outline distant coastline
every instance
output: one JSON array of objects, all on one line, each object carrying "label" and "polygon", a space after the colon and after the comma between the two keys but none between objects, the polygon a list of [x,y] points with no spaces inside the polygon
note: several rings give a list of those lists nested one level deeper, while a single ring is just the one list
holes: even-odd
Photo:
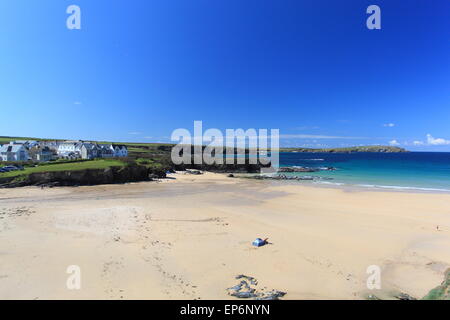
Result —
[{"label": "distant coastline", "polygon": [[289,152],[310,153],[352,153],[361,152],[384,153],[399,153],[410,152],[403,148],[391,146],[354,146],[356,147],[332,148],[324,148],[320,149],[308,148],[280,148],[280,152]]}]

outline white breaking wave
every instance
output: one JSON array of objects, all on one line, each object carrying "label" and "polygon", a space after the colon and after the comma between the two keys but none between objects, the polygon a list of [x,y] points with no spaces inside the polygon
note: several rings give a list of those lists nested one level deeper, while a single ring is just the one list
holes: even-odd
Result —
[{"label": "white breaking wave", "polygon": [[346,184],[344,183],[333,182],[325,181],[314,181],[314,183],[322,184],[326,184],[331,185],[342,186]]},{"label": "white breaking wave", "polygon": [[356,185],[359,186],[371,188],[377,188],[390,189],[409,190],[414,190],[429,191],[433,191],[450,192],[450,189],[433,188],[417,187],[398,186],[382,185],[373,185],[361,184]]},{"label": "white breaking wave", "polygon": [[334,182],[324,181],[316,181],[313,183],[322,184],[326,184],[330,185],[343,186],[343,185],[360,187],[378,189],[378,188],[383,189],[407,190],[427,191],[442,192],[450,192],[450,189],[435,188],[417,187],[398,186],[384,185],[359,184],[350,184]]}]

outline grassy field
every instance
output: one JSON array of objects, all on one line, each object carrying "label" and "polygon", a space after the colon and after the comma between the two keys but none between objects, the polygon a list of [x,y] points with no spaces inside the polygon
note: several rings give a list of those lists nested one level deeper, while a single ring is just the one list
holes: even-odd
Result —
[{"label": "grassy field", "polygon": [[21,140],[31,140],[36,141],[41,140],[43,139],[39,139],[27,137],[14,137],[0,136],[0,144],[6,144],[10,142],[10,141]]},{"label": "grassy field", "polygon": [[118,166],[123,166],[126,164],[121,161],[113,159],[98,159],[100,160],[82,161],[78,162],[62,163],[57,163],[57,162],[41,165],[34,167],[28,167],[23,170],[19,171],[13,171],[4,173],[0,173],[0,178],[15,177],[24,175],[28,175],[32,173],[43,172],[66,171],[74,171],[88,169],[104,169],[109,167]]},{"label": "grassy field", "polygon": [[448,269],[445,274],[445,278],[441,285],[435,288],[428,293],[423,299],[424,300],[450,300],[450,269]]}]

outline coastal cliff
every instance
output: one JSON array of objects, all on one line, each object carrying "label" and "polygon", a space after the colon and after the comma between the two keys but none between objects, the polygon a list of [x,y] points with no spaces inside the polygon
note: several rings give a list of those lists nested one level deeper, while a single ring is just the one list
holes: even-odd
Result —
[{"label": "coastal cliff", "polygon": [[261,166],[252,164],[214,165],[183,165],[177,166],[173,165],[149,166],[134,164],[124,166],[115,166],[99,169],[66,170],[54,171],[46,171],[29,173],[8,177],[0,177],[0,187],[7,188],[30,186],[76,186],[89,185],[112,184],[145,181],[150,181],[166,177],[166,172],[169,171],[193,169],[214,172],[254,173],[259,172]]},{"label": "coastal cliff", "polygon": [[157,178],[161,178],[165,177],[165,171],[161,170],[150,170],[144,166],[139,166],[135,166],[115,167],[111,167],[103,169],[89,169],[70,171],[60,171],[38,172],[17,177],[5,178],[0,179],[0,186],[4,187],[41,186],[76,186],[87,185],[110,184],[131,182],[144,181],[148,181]]}]

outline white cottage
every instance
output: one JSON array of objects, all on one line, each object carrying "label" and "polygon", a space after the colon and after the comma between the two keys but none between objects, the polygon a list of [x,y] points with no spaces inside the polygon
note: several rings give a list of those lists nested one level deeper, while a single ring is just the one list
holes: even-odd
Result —
[{"label": "white cottage", "polygon": [[113,151],[112,145],[106,144],[99,144],[98,146],[99,152],[99,156],[103,158],[111,158],[115,156],[114,153],[114,149]]},{"label": "white cottage", "polygon": [[44,162],[50,161],[54,159],[56,155],[55,151],[46,146],[36,146],[36,147],[29,149],[28,152],[31,159],[35,161]]},{"label": "white cottage", "polygon": [[90,143],[83,143],[81,147],[81,158],[84,159],[93,159],[97,158],[101,156],[99,148],[96,144]]},{"label": "white cottage", "polygon": [[114,157],[127,157],[128,155],[128,150],[126,146],[124,145],[119,145],[113,144],[112,146],[111,144],[111,149],[112,149],[114,153]]},{"label": "white cottage", "polygon": [[27,150],[24,146],[25,145],[17,144],[8,144],[0,147],[0,157],[2,161],[26,161],[30,158],[29,157]]},{"label": "white cottage", "polygon": [[77,156],[81,157],[81,148],[83,144],[79,141],[67,141],[60,144],[59,145],[57,151],[58,156],[62,157],[66,157],[69,156],[72,158]]}]

